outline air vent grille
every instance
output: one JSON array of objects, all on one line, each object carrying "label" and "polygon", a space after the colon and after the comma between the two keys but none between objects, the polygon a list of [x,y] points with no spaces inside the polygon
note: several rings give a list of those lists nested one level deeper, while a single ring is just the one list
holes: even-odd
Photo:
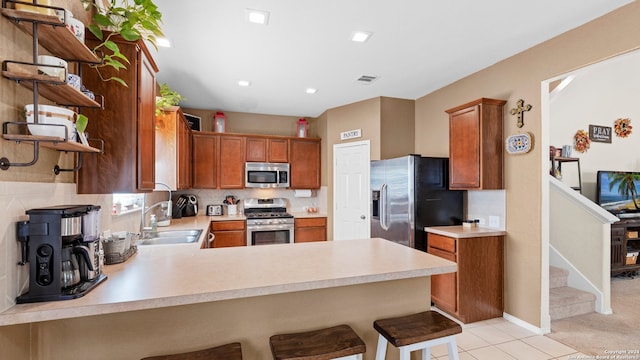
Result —
[{"label": "air vent grille", "polygon": [[370,84],[377,80],[379,78],[376,76],[362,75],[355,81],[361,84]]}]

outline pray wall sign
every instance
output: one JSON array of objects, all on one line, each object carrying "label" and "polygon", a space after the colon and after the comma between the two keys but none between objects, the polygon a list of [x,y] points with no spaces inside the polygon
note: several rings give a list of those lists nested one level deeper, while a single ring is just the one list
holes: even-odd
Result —
[{"label": "pray wall sign", "polygon": [[589,125],[589,138],[591,141],[605,143],[612,143],[612,128],[610,127],[595,125]]}]

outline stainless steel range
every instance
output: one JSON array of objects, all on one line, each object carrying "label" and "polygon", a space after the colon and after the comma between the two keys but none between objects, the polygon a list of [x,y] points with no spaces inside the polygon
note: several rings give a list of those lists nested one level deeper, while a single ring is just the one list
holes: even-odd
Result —
[{"label": "stainless steel range", "polygon": [[292,215],[286,212],[286,200],[282,198],[262,199],[250,198],[244,200],[244,213],[246,218],[247,240],[247,246],[258,245],[288,243],[294,243],[294,219]]}]

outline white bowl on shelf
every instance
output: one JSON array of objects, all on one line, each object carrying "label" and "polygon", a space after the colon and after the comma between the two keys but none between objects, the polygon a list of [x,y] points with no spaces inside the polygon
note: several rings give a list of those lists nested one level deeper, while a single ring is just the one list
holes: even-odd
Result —
[{"label": "white bowl on shelf", "polygon": [[85,39],[85,26],[83,22],[75,18],[71,17],[67,17],[66,27],[73,33],[75,37],[79,40],[84,43]]},{"label": "white bowl on shelf", "polygon": [[38,70],[47,75],[51,76],[56,77],[63,81],[65,80],[65,76],[67,69],[67,62],[64,60],[54,56],[46,55],[38,55],[38,63],[42,66],[38,66]]},{"label": "white bowl on shelf", "polygon": [[[65,137],[65,126],[66,128],[66,133],[68,137],[68,141],[76,141],[76,136],[75,123],[76,114],[75,112],[65,108],[48,105],[38,104],[38,124],[34,124],[34,104],[28,104],[25,107],[29,132],[33,135],[38,136],[52,136],[64,139]],[[64,126],[49,126],[51,124],[62,125]],[[46,126],[40,124],[50,124]]]}]

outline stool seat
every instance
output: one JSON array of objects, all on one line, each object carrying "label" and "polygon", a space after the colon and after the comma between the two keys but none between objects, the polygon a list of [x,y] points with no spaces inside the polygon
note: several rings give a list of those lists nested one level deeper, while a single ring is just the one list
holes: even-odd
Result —
[{"label": "stool seat", "polygon": [[210,348],[191,352],[169,355],[163,355],[143,358],[142,360],[242,360],[241,344],[237,342]]},{"label": "stool seat", "polygon": [[333,327],[305,332],[274,335],[270,337],[270,345],[274,359],[279,360],[293,359],[300,360],[326,360],[360,354],[366,352],[366,347],[363,341],[349,325],[339,325]]},{"label": "stool seat", "polygon": [[456,342],[455,335],[463,331],[460,325],[437,312],[433,311],[426,311],[424,312],[393,318],[382,319],[374,321],[374,327],[379,333],[376,354],[376,360],[385,360],[386,356],[387,344],[390,343],[396,347],[400,353],[400,360],[409,360],[413,351],[421,351],[422,355],[421,359],[426,360],[431,359],[431,347],[441,344],[446,344],[448,353],[449,360],[459,360],[459,356]]},{"label": "stool seat", "polygon": [[423,312],[395,318],[382,319],[374,321],[374,328],[392,344],[398,347],[457,334],[463,332],[460,325],[437,312],[431,310]]}]

